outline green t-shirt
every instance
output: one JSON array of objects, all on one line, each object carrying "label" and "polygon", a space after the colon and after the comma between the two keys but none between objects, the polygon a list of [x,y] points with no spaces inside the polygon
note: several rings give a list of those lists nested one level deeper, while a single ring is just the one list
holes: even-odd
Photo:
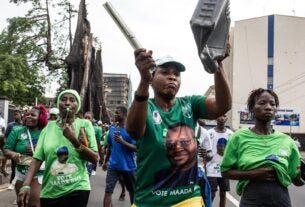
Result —
[{"label": "green t-shirt", "polygon": [[[62,129],[56,124],[56,121],[49,121],[48,125],[43,130],[39,139],[34,156],[37,159],[45,161],[45,170],[40,197],[45,198],[55,198],[63,196],[73,191],[80,190],[89,190],[91,189],[88,175],[86,167],[86,161],[82,159],[79,153],[75,149],[70,141],[65,137],[64,137]],[[97,153],[97,145],[92,124],[88,120],[76,118],[73,123],[73,127],[75,131],[76,137],[79,137],[80,128],[84,126],[88,139],[89,145],[88,147]]]},{"label": "green t-shirt", "polygon": [[109,132],[109,131],[110,130],[106,131],[103,137],[103,146],[106,147],[108,146],[108,138],[107,140]]},{"label": "green t-shirt", "polygon": [[99,142],[99,145],[102,138],[102,130],[100,126],[93,126],[96,140],[98,144]]},{"label": "green t-shirt", "polygon": [[[267,135],[260,135],[253,133],[250,129],[241,129],[237,131],[232,135],[227,144],[221,166],[221,172],[225,172],[233,168],[243,171],[264,167],[270,167],[276,169],[277,180],[285,187],[291,184],[292,180],[298,176],[300,164],[300,154],[293,140],[287,135],[275,130],[273,134]],[[249,180],[240,180],[237,185],[236,190],[239,195],[241,195],[245,188],[249,183]]]},{"label": "green t-shirt", "polygon": [[[148,100],[148,114],[146,122],[146,129],[144,135],[137,143],[137,163],[136,180],[135,203],[136,207],[169,207],[184,201],[188,199],[200,196],[200,188],[194,180],[183,173],[177,173],[178,177],[168,176],[167,175],[174,171],[171,170],[172,166],[167,154],[165,146],[165,141],[169,127],[179,123],[184,123],[191,129],[193,133],[196,125],[196,120],[199,118],[207,118],[205,107],[205,97],[201,96],[189,96],[181,98],[176,98],[175,103],[167,113],[154,104],[153,98]],[[190,175],[197,177],[197,160],[194,168],[188,171]],[[182,183],[188,179],[192,180],[188,184]]]},{"label": "green t-shirt", "polygon": [[[28,134],[28,128],[25,126],[15,126],[10,133],[6,141],[4,148],[19,153],[23,155],[26,155],[26,149],[27,145],[30,145],[30,142]],[[29,131],[30,135],[34,146],[35,147],[38,141],[41,130]],[[17,164],[16,166],[18,171],[23,174],[25,175],[27,172],[30,166]],[[39,172],[35,175],[42,175],[44,171],[37,171]]]}]

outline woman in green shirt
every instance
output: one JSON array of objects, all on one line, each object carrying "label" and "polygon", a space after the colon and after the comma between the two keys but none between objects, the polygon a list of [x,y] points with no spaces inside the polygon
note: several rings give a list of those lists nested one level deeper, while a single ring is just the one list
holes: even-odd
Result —
[{"label": "woman in green shirt", "polygon": [[259,88],[251,92],[247,102],[249,111],[253,116],[255,122],[254,126],[246,129],[241,129],[234,133],[230,138],[226,148],[221,166],[222,176],[229,179],[239,180],[237,187],[237,193],[241,196],[240,207],[256,206],[283,207],[291,207],[291,203],[287,187],[292,183],[298,186],[303,185],[300,179],[300,154],[293,140],[287,135],[273,129],[271,123],[275,115],[279,102],[277,94],[271,90]]},{"label": "woman in green shirt", "polygon": [[84,119],[76,118],[76,113],[80,110],[81,104],[81,100],[79,95],[75,90],[70,89],[60,92],[57,102],[60,113],[60,118],[54,121],[50,121],[41,134],[38,142],[33,161],[30,167],[29,172],[18,196],[18,203],[21,207],[25,206],[29,199],[30,191],[33,191],[29,185],[35,173],[37,172],[43,161],[45,161],[45,170],[40,197],[41,207],[59,207],[64,206],[83,207],[87,206],[90,190],[91,190],[89,178],[86,168],[86,161],[94,163],[98,161],[97,145],[94,133],[93,127],[90,121]]},{"label": "woman in green shirt", "polygon": [[[48,119],[47,111],[44,106],[40,105],[29,110],[27,114],[24,122],[24,126],[17,126],[13,128],[7,139],[5,146],[5,156],[15,161],[17,165],[16,168],[16,180],[17,180],[15,188],[17,196],[25,180],[26,175],[28,172],[32,157],[35,150],[38,139],[42,129],[47,125]],[[28,185],[33,189],[30,198],[30,206],[35,206],[40,207],[40,202],[39,197],[41,185],[43,171],[42,169],[37,171],[34,178]]]}]

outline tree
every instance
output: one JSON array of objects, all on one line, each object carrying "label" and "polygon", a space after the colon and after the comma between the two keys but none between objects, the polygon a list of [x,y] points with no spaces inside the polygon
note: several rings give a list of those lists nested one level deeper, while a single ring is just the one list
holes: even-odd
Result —
[{"label": "tree", "polygon": [[[90,24],[87,18],[87,13],[85,0],[80,0],[77,26],[74,39],[72,38],[71,25],[71,20],[75,11],[67,0],[10,0],[17,4],[28,2],[32,2],[32,9],[30,9],[25,17],[18,17],[9,19],[9,26],[2,32],[0,40],[1,47],[0,54],[4,54],[11,58],[15,56],[19,57],[18,61],[12,62],[16,64],[21,61],[24,63],[24,67],[11,65],[11,67],[17,67],[19,74],[29,73],[31,78],[26,78],[19,80],[24,82],[24,84],[15,84],[18,86],[6,89],[6,94],[18,94],[20,90],[29,97],[35,98],[35,94],[28,95],[27,93],[34,92],[40,95],[44,92],[43,86],[49,80],[55,80],[51,77],[60,76],[59,81],[61,85],[61,89],[72,88],[78,91],[82,99],[82,111],[93,111],[96,120],[101,118],[105,122],[109,122],[108,116],[104,101],[103,72],[100,44],[91,32]],[[51,14],[50,9],[55,6],[58,12],[56,18],[51,18]],[[20,103],[28,101],[22,94]],[[10,96],[14,102],[17,100],[15,96]],[[3,65],[3,72],[7,66]],[[94,45],[99,45],[97,50]]]},{"label": "tree", "polygon": [[[69,37],[68,29],[66,25],[67,21],[71,21],[71,13],[76,11],[74,11],[68,1],[69,0],[59,0],[55,1],[45,0],[31,0],[32,7],[24,17],[16,17],[15,27],[18,33],[16,34],[22,38],[22,43],[26,43],[34,39],[34,46],[37,48],[29,48],[29,52],[31,53],[31,61],[35,64],[41,64],[41,66],[45,67],[50,71],[55,71],[53,70],[64,68],[64,58],[68,53],[71,46],[66,44]],[[53,17],[54,23],[52,23],[50,12],[50,7],[56,7],[57,12],[57,16]],[[27,0],[14,0],[12,1],[19,4],[23,2],[30,2]],[[66,16],[68,12],[69,16]],[[54,2],[52,4],[49,2]]]},{"label": "tree", "polygon": [[0,94],[6,96],[11,100],[14,100],[14,103],[18,105],[30,104],[34,102],[36,97],[42,102],[42,94],[43,93],[39,92],[44,90],[40,82],[41,79],[35,70],[30,70],[24,57],[16,55],[4,54],[0,54],[0,79],[1,85],[0,90]]},{"label": "tree", "polygon": [[105,122],[109,122],[109,118],[105,106],[103,94],[104,94],[103,83],[103,70],[101,58],[101,49],[96,50],[94,44],[98,43],[97,39],[93,38],[93,34],[91,32],[90,24],[87,18],[87,13],[85,0],[81,0],[79,5],[77,26],[73,43],[71,50],[69,54],[66,59],[66,61],[68,68],[68,72],[70,83],[70,88],[77,90],[80,94],[82,101],[82,111],[92,111],[94,115],[94,118],[99,120],[101,119]]},{"label": "tree", "polygon": [[[0,35],[0,68],[1,79],[7,80],[0,87],[0,91],[7,96],[17,104],[29,104],[37,97],[41,97],[45,90],[45,85],[49,82],[57,79],[64,89],[67,85],[67,79],[62,77],[66,77],[66,66],[64,60],[70,49],[71,45],[68,41],[72,39],[71,32],[71,26],[70,22],[74,15],[75,11],[70,4],[68,0],[61,0],[53,1],[51,5],[49,0],[34,0],[30,1],[26,0],[12,0],[10,1],[19,4],[26,2],[31,2],[32,7],[24,17],[15,17],[8,20],[8,26],[4,29]],[[52,23],[52,19],[50,15],[50,8],[56,7],[58,12],[53,19],[55,23]],[[10,79],[9,77],[15,77]]]}]

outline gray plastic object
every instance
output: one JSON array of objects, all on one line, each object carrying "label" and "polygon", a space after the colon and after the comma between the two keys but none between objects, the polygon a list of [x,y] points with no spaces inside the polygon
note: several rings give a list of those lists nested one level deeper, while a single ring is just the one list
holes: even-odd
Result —
[{"label": "gray plastic object", "polygon": [[231,22],[229,8],[229,0],[199,0],[194,12],[194,13],[190,22],[191,27],[195,40],[198,50],[198,54],[205,69],[209,73],[215,73],[218,69],[218,65],[217,60],[223,59],[226,51],[226,47],[228,39],[229,31]]}]

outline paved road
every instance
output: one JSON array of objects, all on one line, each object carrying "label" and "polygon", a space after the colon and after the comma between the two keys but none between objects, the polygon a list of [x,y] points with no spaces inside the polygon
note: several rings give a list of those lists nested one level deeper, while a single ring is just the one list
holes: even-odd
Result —
[{"label": "paved road", "polygon": [[[91,177],[92,190],[90,195],[88,207],[102,207],[105,185],[105,179],[106,173],[99,168],[97,175]],[[305,187],[298,187],[290,186],[289,189],[291,197],[293,207],[304,207],[305,197]],[[16,205],[11,205],[15,198],[15,195],[14,191],[9,191],[5,189],[0,189],[0,207],[16,207]],[[118,201],[119,195],[121,190],[119,185],[117,185],[113,197],[113,207],[130,207],[129,199],[127,194],[125,201]],[[239,196],[236,195],[235,191],[236,181],[231,181],[231,189],[230,194],[233,198],[233,200],[240,201]],[[227,199],[227,207],[236,207],[232,201],[232,198]],[[215,199],[213,207],[218,207],[219,200],[217,195]]]},{"label": "paved road", "polygon": [[[90,194],[89,202],[88,207],[102,207],[103,205],[103,201],[105,185],[105,179],[106,173],[101,170],[101,168],[99,168],[97,174],[97,175],[91,177],[91,180],[92,190]],[[16,205],[12,205],[13,200],[14,201],[15,197],[15,193],[16,192],[7,190],[4,188],[5,189],[0,189],[0,207],[16,207]],[[115,191],[113,195],[113,206],[116,207],[130,207],[129,197],[127,192],[125,199],[125,201],[118,201],[121,189],[119,185],[117,185]]]}]

